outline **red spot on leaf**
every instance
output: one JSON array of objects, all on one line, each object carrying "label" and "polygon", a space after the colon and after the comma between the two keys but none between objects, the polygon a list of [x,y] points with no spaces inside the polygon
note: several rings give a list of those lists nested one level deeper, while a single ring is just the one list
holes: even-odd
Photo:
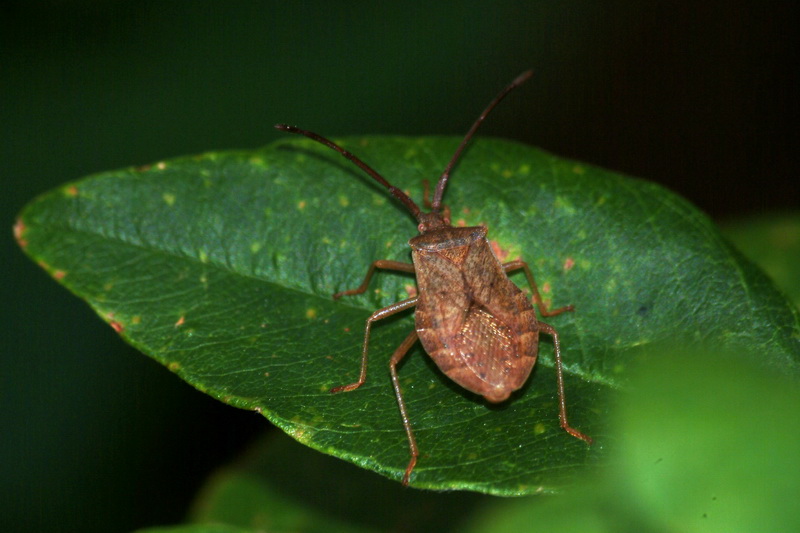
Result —
[{"label": "red spot on leaf", "polygon": [[575,261],[570,257],[568,257],[565,261],[563,267],[565,271],[568,271],[574,267],[575,263]]},{"label": "red spot on leaf", "polygon": [[113,320],[114,318],[114,314],[115,313],[111,312],[106,315],[106,317],[109,321],[109,325],[118,333],[120,333],[124,330],[124,326],[119,322],[115,320]]},{"label": "red spot on leaf", "polygon": [[456,222],[456,226],[461,227],[466,227],[467,224],[465,220],[463,219],[458,219]]},{"label": "red spot on leaf", "polygon": [[62,279],[66,276],[66,272],[65,272],[61,270],[57,270],[52,273],[52,275],[56,280],[60,280]]},{"label": "red spot on leaf", "polygon": [[28,243],[23,237],[26,230],[26,227],[24,223],[21,219],[18,219],[14,225],[13,230],[14,236],[18,243],[22,248],[26,247]]},{"label": "red spot on leaf", "polygon": [[545,282],[542,286],[542,292],[546,293],[550,293],[551,291],[551,286],[549,282]]},{"label": "red spot on leaf", "polygon": [[67,187],[66,192],[69,196],[73,196],[73,197],[78,195],[78,188],[74,185],[70,185],[72,186]]},{"label": "red spot on leaf", "polygon": [[174,325],[174,327],[179,327],[184,324],[185,320],[185,316],[181,316],[178,320]]},{"label": "red spot on leaf", "polygon": [[404,287],[409,297],[415,297],[417,294],[417,290],[416,286],[409,284],[408,284]]}]

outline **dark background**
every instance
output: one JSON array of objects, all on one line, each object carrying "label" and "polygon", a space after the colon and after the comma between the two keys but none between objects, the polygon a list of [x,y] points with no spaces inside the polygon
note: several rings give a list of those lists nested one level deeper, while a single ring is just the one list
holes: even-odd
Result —
[{"label": "dark background", "polygon": [[0,219],[7,229],[2,246],[2,313],[0,365],[0,531],[119,531],[181,520],[196,488],[212,468],[228,459],[268,423],[256,415],[235,410],[207,398],[125,344],[83,304],[57,285],[17,249],[10,232],[17,212],[38,193],[91,173],[209,150],[255,148],[279,137],[271,125],[286,121],[330,136],[352,134],[463,134],[489,99],[521,71],[533,67],[536,76],[498,108],[481,132],[535,144],[553,152],[663,183],[718,218],[800,206],[798,171],[798,8],[796,2],[725,1],[652,3],[635,1],[535,2],[382,3],[95,0],[5,1],[0,8]]}]

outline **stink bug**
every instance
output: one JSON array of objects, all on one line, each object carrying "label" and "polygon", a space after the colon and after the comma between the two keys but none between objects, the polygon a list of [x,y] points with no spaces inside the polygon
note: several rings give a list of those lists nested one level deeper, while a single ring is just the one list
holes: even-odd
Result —
[{"label": "stink bug", "polygon": [[451,227],[449,213],[442,205],[442,197],[452,169],[472,137],[491,110],[512,90],[530,78],[533,72],[527,71],[519,76],[494,98],[468,131],[439,179],[429,211],[424,213],[413,200],[354,155],[318,134],[283,124],[274,126],[279,130],[303,135],[329,147],[351,161],[384,187],[417,218],[419,235],[410,240],[413,264],[384,260],[373,261],[360,287],[335,294],[332,298],[364,293],[376,269],[415,273],[419,293],[415,296],[376,311],[366,320],[360,375],[356,382],[331,389],[332,393],[355,390],[365,383],[370,332],[374,322],[416,306],[415,328],[393,353],[389,363],[392,382],[408,441],[411,456],[402,479],[402,484],[407,485],[418,458],[419,452],[401,390],[396,367],[417,339],[442,371],[453,381],[493,403],[502,402],[527,381],[537,359],[540,332],[553,337],[556,366],[560,425],[569,434],[590,443],[590,437],[571,427],[567,419],[559,336],[553,327],[538,320],[532,304],[523,293],[507,276],[510,271],[523,270],[532,289],[533,300],[542,316],[553,316],[573,309],[572,305],[550,310],[543,303],[533,276],[526,262],[519,259],[502,264],[493,252],[486,237],[488,229],[484,226],[468,227]]}]

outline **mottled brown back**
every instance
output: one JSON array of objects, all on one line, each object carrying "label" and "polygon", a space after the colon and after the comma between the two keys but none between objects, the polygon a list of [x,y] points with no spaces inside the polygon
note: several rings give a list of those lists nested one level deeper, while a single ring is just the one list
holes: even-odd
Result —
[{"label": "mottled brown back", "polygon": [[443,372],[461,386],[494,402],[502,401],[525,383],[536,361],[538,345],[537,319],[531,304],[519,288],[508,279],[501,264],[492,251],[486,239],[487,230],[483,227],[457,228],[448,227],[433,233],[418,236],[410,241],[419,291],[416,312],[416,328],[423,346]]}]

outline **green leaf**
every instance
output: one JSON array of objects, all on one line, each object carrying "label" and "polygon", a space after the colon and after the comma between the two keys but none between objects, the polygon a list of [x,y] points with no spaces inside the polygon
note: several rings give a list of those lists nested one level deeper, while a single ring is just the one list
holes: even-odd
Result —
[{"label": "green leaf", "polygon": [[255,530],[242,528],[221,524],[193,524],[189,525],[170,526],[162,527],[156,527],[137,530],[137,533],[259,533]]},{"label": "green leaf", "polygon": [[308,449],[280,434],[273,434],[255,443],[237,461],[216,471],[207,481],[196,498],[188,517],[191,524],[224,524],[260,531],[315,531],[336,533],[394,531],[459,531],[470,518],[475,509],[499,499],[480,494],[459,492],[436,493],[408,490],[397,483]]},{"label": "green leaf", "polygon": [[[800,489],[800,392],[797,382],[753,366],[752,353],[740,353],[727,359],[734,364],[720,366],[716,351],[699,349],[650,362],[635,378],[636,387],[627,402],[620,408],[615,425],[621,436],[619,469],[614,469],[620,498],[629,496],[624,506],[641,510],[642,517],[662,526],[657,531],[707,532],[800,531],[800,513],[795,502]],[[672,361],[693,368],[678,379],[664,380]]]},{"label": "green leaf", "polygon": [[[583,480],[581,486],[557,497],[497,498],[473,493],[408,491],[398,484],[299,445],[284,434],[271,434],[255,443],[239,459],[212,474],[196,498],[184,531],[199,531],[216,523],[249,531],[360,532],[397,531],[499,533],[535,530],[564,532],[679,531],[711,532],[798,531],[800,514],[793,501],[800,488],[800,389],[795,382],[757,367],[752,357],[720,354],[717,350],[697,348],[678,352],[667,350],[637,367],[626,402],[619,402],[611,415],[621,440],[610,462],[613,466]],[[720,357],[729,357],[738,364],[720,366]],[[674,372],[675,365],[693,372]]]},{"label": "green leaf", "polygon": [[763,269],[787,295],[796,306],[800,305],[800,211],[796,212],[763,214],[730,221],[722,226],[723,234],[727,237],[746,255]]},{"label": "green leaf", "polygon": [[[55,278],[86,301],[128,341],[201,390],[237,407],[258,410],[298,441],[399,480],[408,460],[408,447],[388,375],[388,357],[413,327],[412,315],[385,320],[373,329],[367,383],[356,391],[331,395],[328,389],[357,379],[365,320],[372,311],[407,297],[414,277],[381,272],[366,294],[334,302],[330,294],[359,285],[370,263],[377,259],[410,260],[406,241],[416,234],[414,220],[380,188],[332,151],[303,139],[289,139],[252,152],[213,153],[92,176],[45,195],[27,206],[15,227],[18,241]],[[552,156],[534,148],[501,140],[482,139],[474,143],[455,171],[445,199],[457,224],[486,223],[503,256],[528,260],[546,299],[556,306],[574,304],[576,311],[547,319],[559,331],[566,368],[566,392],[571,424],[597,440],[591,448],[559,429],[551,338],[541,338],[540,361],[528,384],[503,405],[491,406],[447,380],[417,345],[399,368],[410,418],[422,453],[411,482],[414,486],[439,489],[468,489],[499,494],[521,494],[556,490],[570,483],[614,444],[605,423],[613,391],[624,384],[630,363],[657,344],[702,341],[759,353],[760,363],[791,375],[799,374],[800,326],[796,312],[763,274],[727,244],[708,219],[683,200],[655,185]],[[343,144],[416,199],[422,198],[422,179],[436,179],[459,141],[455,138],[345,138]],[[524,287],[524,276],[513,276]]]},{"label": "green leaf", "polygon": [[[505,499],[479,510],[461,531],[472,533],[500,533],[526,531],[535,523],[536,530],[566,532],[617,532],[622,531],[702,533],[748,533],[756,531],[800,531],[800,513],[795,500],[800,491],[800,394],[796,381],[758,367],[751,354],[724,355],[714,348],[697,347],[679,352],[667,350],[638,367],[627,400],[616,407],[612,424],[621,440],[610,462],[613,466],[577,490],[553,499],[531,498]],[[720,356],[736,364],[720,365]],[[674,372],[676,365],[692,372]]]}]

